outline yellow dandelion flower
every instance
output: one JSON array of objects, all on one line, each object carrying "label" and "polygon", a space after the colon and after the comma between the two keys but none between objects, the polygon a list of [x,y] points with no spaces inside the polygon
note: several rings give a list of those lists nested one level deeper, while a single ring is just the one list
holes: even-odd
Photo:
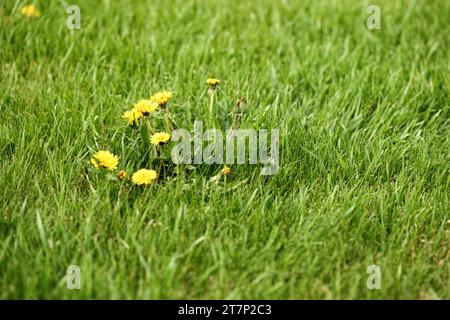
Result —
[{"label": "yellow dandelion flower", "polygon": [[23,6],[21,10],[21,14],[24,16],[31,17],[38,17],[40,16],[40,12],[39,11],[36,7],[37,6],[31,5],[25,5],[27,6]]},{"label": "yellow dandelion flower", "polygon": [[143,116],[142,112],[141,112],[135,108],[131,109],[133,110],[125,111],[124,113],[121,117],[127,120],[129,125],[137,125],[140,118],[141,119]]},{"label": "yellow dandelion flower", "polygon": [[152,170],[145,169],[141,169],[139,170],[133,174],[132,178],[132,182],[137,185],[147,185],[157,178],[157,174],[156,171]]},{"label": "yellow dandelion flower", "polygon": [[155,145],[161,145],[169,141],[170,137],[170,134],[165,132],[158,132],[153,135],[152,134],[151,140],[150,142]]},{"label": "yellow dandelion flower", "polygon": [[218,183],[222,177],[230,175],[232,171],[230,167],[226,166],[221,170],[214,176],[210,179],[210,182],[213,182]]},{"label": "yellow dandelion flower", "polygon": [[162,91],[154,94],[150,99],[158,103],[158,105],[163,107],[164,106],[172,99],[173,95],[170,91]]},{"label": "yellow dandelion flower", "polygon": [[147,99],[146,99],[138,101],[134,106],[134,109],[140,112],[145,116],[148,116],[150,113],[155,111],[159,106],[159,104],[155,101]]},{"label": "yellow dandelion flower", "polygon": [[105,168],[109,170],[113,170],[116,169],[119,162],[119,160],[117,156],[108,151],[97,151],[99,152],[95,153],[90,161],[92,165],[98,169]]},{"label": "yellow dandelion flower", "polygon": [[219,85],[220,81],[219,79],[211,78],[210,78],[206,80],[206,82],[209,86],[214,88]]},{"label": "yellow dandelion flower", "polygon": [[231,172],[232,171],[230,167],[226,166],[221,170],[221,174],[225,176],[230,174]]},{"label": "yellow dandelion flower", "polygon": [[123,170],[120,170],[117,175],[117,178],[120,180],[124,180],[126,178],[127,174],[127,172]]}]

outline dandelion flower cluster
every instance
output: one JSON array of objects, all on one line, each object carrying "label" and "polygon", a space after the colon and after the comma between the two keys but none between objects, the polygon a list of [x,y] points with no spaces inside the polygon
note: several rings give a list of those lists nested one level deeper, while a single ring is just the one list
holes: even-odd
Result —
[{"label": "dandelion flower cluster", "polygon": [[39,11],[36,7],[37,6],[31,5],[27,5],[22,7],[21,12],[22,15],[28,17],[38,17],[40,16],[40,12]]},{"label": "dandelion flower cluster", "polygon": [[148,99],[144,99],[140,100],[136,103],[134,105],[132,109],[124,112],[122,117],[127,120],[129,125],[134,126],[139,126],[141,118],[145,117],[150,115],[150,113],[154,112],[160,107],[165,107],[168,102],[170,101],[173,96],[171,92],[167,91],[162,91],[155,94]]},{"label": "dandelion flower cluster", "polygon": [[163,107],[172,99],[173,95],[170,91],[162,91],[154,94],[150,99],[156,102],[157,102],[160,107]]},{"label": "dandelion flower cluster", "polygon": [[164,144],[170,140],[170,134],[165,132],[158,132],[153,135],[152,136],[150,142],[154,145],[160,145]]},{"label": "dandelion flower cluster", "polygon": [[94,154],[90,162],[94,167],[98,169],[105,168],[109,170],[114,170],[116,169],[119,162],[119,160],[117,156],[112,153],[111,152],[102,150]]},{"label": "dandelion flower cluster", "polygon": [[133,174],[132,178],[132,182],[137,185],[147,185],[149,184],[156,179],[157,179],[157,175],[156,171],[152,170],[145,169],[141,169],[139,170]]},{"label": "dandelion flower cluster", "polygon": [[[156,93],[147,99],[142,99],[137,101],[130,110],[125,111],[122,115],[129,125],[134,127],[138,132],[133,133],[133,137],[137,139],[136,142],[141,142],[147,149],[149,141],[153,146],[150,154],[156,155],[156,158],[150,160],[150,165],[159,162],[159,166],[157,171],[149,169],[139,169],[132,174],[132,172],[128,173],[122,168],[118,169],[119,159],[117,155],[105,150],[100,150],[93,155],[90,162],[96,169],[106,169],[116,172],[107,174],[108,180],[115,175],[117,180],[133,184],[137,186],[144,186],[165,178],[176,172],[173,166],[165,162],[171,152],[166,152],[165,148],[170,148],[171,132],[177,126],[171,115],[171,110],[166,108],[167,104],[174,97],[171,91],[161,91]],[[224,177],[230,175],[232,171],[230,167],[225,166],[213,177],[209,180],[217,183]],[[210,109],[212,109],[214,98],[213,93],[221,81],[218,79],[206,79],[211,94],[210,105]],[[163,127],[159,130],[154,130],[155,126],[157,129],[162,123]],[[139,144],[132,144],[133,148]],[[151,117],[147,116],[154,113]]]}]

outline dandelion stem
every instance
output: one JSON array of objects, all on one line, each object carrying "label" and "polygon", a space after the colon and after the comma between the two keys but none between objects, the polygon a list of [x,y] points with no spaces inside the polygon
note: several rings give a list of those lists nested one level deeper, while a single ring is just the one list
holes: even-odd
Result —
[{"label": "dandelion stem", "polygon": [[168,114],[164,113],[164,119],[167,131],[171,132],[173,131],[173,127],[170,120],[168,116]]},{"label": "dandelion stem", "polygon": [[158,181],[160,178],[160,174],[162,170],[163,162],[163,160],[160,160],[160,162],[157,175],[158,175]]},{"label": "dandelion stem", "polygon": [[210,118],[212,121],[213,111],[214,97],[214,93],[213,91],[210,95],[210,101],[209,110]]},{"label": "dandelion stem", "polygon": [[147,121],[148,128],[152,135],[156,133],[155,132],[151,124],[150,120]]}]

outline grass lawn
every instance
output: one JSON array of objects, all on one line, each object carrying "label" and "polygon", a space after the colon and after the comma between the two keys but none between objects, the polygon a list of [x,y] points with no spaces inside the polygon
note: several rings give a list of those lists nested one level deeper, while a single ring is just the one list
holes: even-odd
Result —
[{"label": "grass lawn", "polygon": [[[121,299],[450,299],[450,98],[449,1],[264,0],[76,1],[81,9],[81,29],[68,30],[65,1],[32,1],[40,11],[39,18],[20,15],[24,1],[2,0],[0,12],[0,298]],[[121,114],[137,101],[164,89],[175,93],[169,106],[178,127],[192,130],[195,119],[203,121],[204,127],[224,130],[233,125],[236,100],[246,97],[240,108],[240,128],[280,129],[280,168],[274,176],[261,176],[259,165],[231,165],[232,174],[216,182],[209,181],[224,166],[203,164],[185,168],[146,187],[137,187],[94,169],[88,161],[97,150],[107,149],[120,157],[119,168],[131,173],[146,166],[154,169],[140,129],[128,127]],[[68,290],[65,275],[69,265],[80,266],[81,290]],[[368,5],[377,4],[381,10],[381,29],[367,29]],[[369,265],[379,266],[381,289],[370,290],[367,286]],[[206,78],[221,79],[210,114]]]}]

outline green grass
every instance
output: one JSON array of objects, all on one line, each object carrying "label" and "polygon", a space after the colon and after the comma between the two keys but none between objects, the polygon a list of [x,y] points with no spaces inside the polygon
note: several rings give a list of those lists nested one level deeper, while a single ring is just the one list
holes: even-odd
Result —
[{"label": "green grass", "polygon": [[[81,30],[70,31],[66,26],[67,15],[62,1],[35,1],[42,14],[38,19],[20,16],[21,1],[7,0],[0,3],[0,298],[79,298],[170,299],[174,298],[275,299],[284,298],[387,299],[450,298],[450,194],[449,1],[332,1],[212,0],[146,1],[77,1],[82,12]],[[191,129],[196,118],[210,128],[205,80],[210,76],[222,79],[215,106],[215,123],[226,129],[235,101],[243,95],[247,98],[242,128],[280,128],[280,169],[274,177],[261,177],[257,166],[235,166],[227,182],[209,183],[209,179],[222,167],[203,165],[146,189],[139,189],[105,179],[90,169],[89,160],[94,151],[105,147],[121,156],[121,166],[132,172],[145,164],[137,133],[125,126],[120,114],[139,99],[166,88],[176,94],[171,104],[178,126]],[[81,266],[82,290],[68,290],[63,277],[69,264]],[[367,30],[368,4],[378,4],[381,8],[382,30]],[[381,266],[382,289],[367,290],[368,265]]]}]

